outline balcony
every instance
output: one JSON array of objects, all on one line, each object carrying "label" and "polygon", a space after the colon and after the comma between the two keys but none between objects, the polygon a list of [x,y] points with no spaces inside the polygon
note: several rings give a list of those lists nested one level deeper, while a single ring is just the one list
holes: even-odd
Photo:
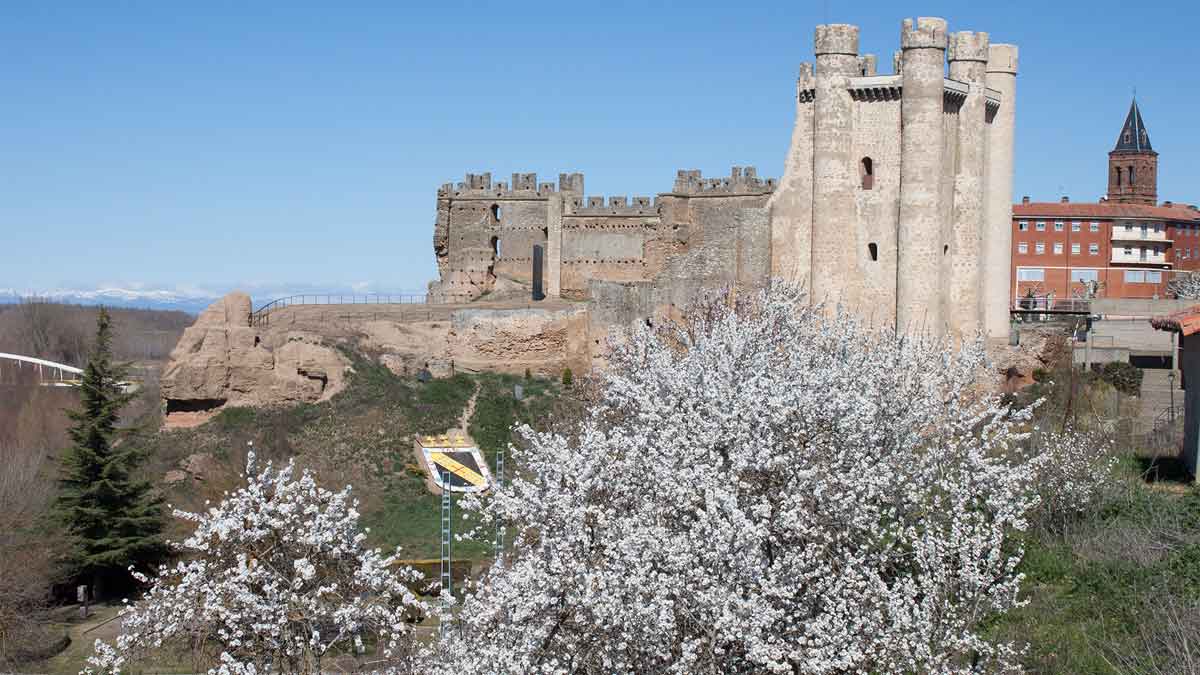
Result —
[{"label": "balcony", "polygon": [[1111,241],[1150,241],[1167,243],[1173,241],[1167,238],[1166,228],[1162,227],[1156,232],[1153,228],[1136,226],[1129,229],[1119,225],[1114,225],[1112,229]]},{"label": "balcony", "polygon": [[1114,247],[1112,251],[1111,263],[1118,264],[1133,264],[1162,267],[1171,265],[1172,263],[1168,261],[1165,251],[1156,254],[1151,250],[1142,250],[1138,247],[1134,247],[1131,253],[1127,253],[1121,248]]}]

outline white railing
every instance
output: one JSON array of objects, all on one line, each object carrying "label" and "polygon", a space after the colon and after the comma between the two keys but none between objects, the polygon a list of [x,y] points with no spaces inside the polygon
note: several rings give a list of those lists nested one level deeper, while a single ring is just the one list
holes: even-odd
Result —
[{"label": "white railing", "polygon": [[68,373],[74,375],[81,375],[84,371],[79,368],[38,358],[6,353],[0,353],[0,359],[10,361],[14,361],[20,364],[29,364],[37,368],[40,374],[42,367],[58,371],[61,380],[62,373]]}]

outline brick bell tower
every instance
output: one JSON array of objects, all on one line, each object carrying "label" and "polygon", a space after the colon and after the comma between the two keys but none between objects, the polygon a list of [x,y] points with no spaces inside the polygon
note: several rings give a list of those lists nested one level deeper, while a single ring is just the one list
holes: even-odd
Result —
[{"label": "brick bell tower", "polygon": [[1135,99],[1132,103],[1114,149],[1109,154],[1107,201],[1114,203],[1157,205],[1157,153],[1152,149],[1146,127]]}]

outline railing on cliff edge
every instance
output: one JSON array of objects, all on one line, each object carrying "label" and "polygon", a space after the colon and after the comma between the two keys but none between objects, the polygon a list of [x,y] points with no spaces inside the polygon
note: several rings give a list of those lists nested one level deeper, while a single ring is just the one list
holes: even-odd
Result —
[{"label": "railing on cliff edge", "polygon": [[428,296],[424,294],[299,294],[276,299],[251,312],[249,319],[252,326],[269,326],[271,312],[288,307],[300,305],[401,305],[424,304],[428,303]]}]

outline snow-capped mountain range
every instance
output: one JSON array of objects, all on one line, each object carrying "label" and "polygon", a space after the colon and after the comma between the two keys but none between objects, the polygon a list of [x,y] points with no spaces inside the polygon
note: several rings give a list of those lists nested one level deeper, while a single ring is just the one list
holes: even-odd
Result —
[{"label": "snow-capped mountain range", "polygon": [[250,294],[256,307],[278,298],[301,293],[359,294],[380,293],[419,293],[423,291],[401,290],[377,290],[372,284],[357,283],[352,285],[340,284],[318,286],[307,284],[284,285],[280,284],[232,284],[220,290],[202,288],[168,289],[137,286],[109,286],[83,289],[21,290],[10,288],[0,288],[0,304],[14,304],[25,298],[35,297],[61,303],[164,310],[174,310],[197,314],[228,292],[237,289]]}]

